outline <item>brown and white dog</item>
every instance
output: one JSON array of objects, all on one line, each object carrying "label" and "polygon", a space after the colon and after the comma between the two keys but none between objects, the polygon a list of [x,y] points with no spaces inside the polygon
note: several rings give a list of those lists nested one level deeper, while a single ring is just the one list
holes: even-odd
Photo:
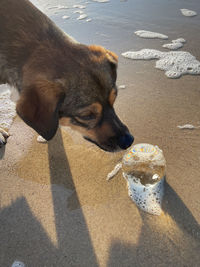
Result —
[{"label": "brown and white dog", "polygon": [[[20,98],[17,104],[16,109],[19,116],[30,126],[46,140],[50,140],[55,134],[59,124],[70,126],[82,133],[85,138],[107,151],[116,151],[118,148],[125,149],[132,144],[133,138],[128,129],[120,120],[115,113],[113,106],[117,93],[116,82],[117,56],[112,52],[100,46],[87,46],[76,42],[59,29],[50,19],[27,0],[1,0],[0,7],[0,83],[7,83],[16,87],[20,94]],[[0,131],[5,137],[0,143],[6,143],[7,134],[1,130]]]}]

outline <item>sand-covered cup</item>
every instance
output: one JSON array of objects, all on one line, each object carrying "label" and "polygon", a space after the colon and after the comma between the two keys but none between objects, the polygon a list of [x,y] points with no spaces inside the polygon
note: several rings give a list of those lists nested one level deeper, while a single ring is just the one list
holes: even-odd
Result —
[{"label": "sand-covered cup", "polygon": [[132,146],[130,150],[125,154],[122,161],[122,165],[123,175],[127,182],[128,187],[129,195],[139,208],[149,213],[156,215],[160,215],[162,211],[161,206],[164,190],[164,180],[166,168],[166,162],[162,150],[155,146],[148,144],[138,144],[133,146]]}]

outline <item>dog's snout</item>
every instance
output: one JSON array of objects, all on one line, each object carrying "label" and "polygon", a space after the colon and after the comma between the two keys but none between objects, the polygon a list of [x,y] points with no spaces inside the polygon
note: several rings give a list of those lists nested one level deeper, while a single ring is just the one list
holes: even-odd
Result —
[{"label": "dog's snout", "polygon": [[134,140],[134,138],[130,133],[126,125],[124,125],[116,114],[113,108],[112,110],[108,110],[108,112],[110,115],[110,124],[112,128],[114,135],[108,139],[108,143],[112,146],[115,147],[115,150],[119,148],[122,149],[126,149],[131,146]]},{"label": "dog's snout", "polygon": [[130,147],[134,140],[134,138],[130,133],[126,133],[126,134],[120,136],[118,140],[118,144],[121,149],[128,149],[126,148]]}]

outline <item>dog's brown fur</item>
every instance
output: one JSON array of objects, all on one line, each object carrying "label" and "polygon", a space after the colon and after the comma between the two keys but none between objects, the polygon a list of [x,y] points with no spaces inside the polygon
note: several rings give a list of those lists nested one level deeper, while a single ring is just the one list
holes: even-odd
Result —
[{"label": "dog's brown fur", "polygon": [[116,81],[117,56],[112,52],[100,46],[87,46],[74,41],[64,33],[45,15],[34,6],[27,0],[1,0],[0,11],[0,83],[8,83],[16,87],[20,93],[20,97],[16,109],[19,116],[29,125],[47,140],[51,139],[54,135],[57,129],[59,123],[72,126],[83,132],[86,137],[96,143],[103,148],[109,150],[114,150],[116,145],[113,141],[112,148],[108,143],[108,139],[116,135],[116,127],[112,126],[112,122],[115,118],[118,125],[118,133],[128,131],[126,127],[119,120],[113,110],[113,105],[117,94]]}]

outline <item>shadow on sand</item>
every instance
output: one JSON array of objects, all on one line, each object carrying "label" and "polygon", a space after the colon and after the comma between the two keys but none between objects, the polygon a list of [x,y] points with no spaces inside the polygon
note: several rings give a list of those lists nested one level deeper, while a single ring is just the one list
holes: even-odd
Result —
[{"label": "shadow on sand", "polygon": [[[127,244],[118,240],[113,240],[110,249],[109,258],[107,266],[110,267],[118,266],[122,267],[123,266],[127,267],[132,266],[156,266],[167,266],[165,267],[174,266],[178,267],[189,266],[199,266],[200,260],[200,227],[194,217],[176,193],[170,186],[169,184],[165,183],[165,196],[163,202],[163,208],[165,215],[164,222],[159,218],[140,211],[140,213],[142,220],[142,225],[140,237],[137,245],[133,245]],[[134,228],[134,221],[133,226]]]},{"label": "shadow on sand", "polygon": [[4,146],[0,148],[0,160],[4,157],[5,151],[5,146]]},{"label": "shadow on sand", "polygon": [[[68,266],[98,266],[96,258],[90,238],[86,222],[81,209],[70,211],[72,208],[68,202],[69,193],[65,195],[54,188],[54,184],[61,183],[57,179],[65,180],[65,184],[70,190],[74,190],[74,186],[73,181],[64,147],[60,130],[59,130],[56,136],[48,145],[48,151],[50,171],[51,187],[54,210],[55,218],[55,223],[57,238],[57,247],[53,244],[39,221],[33,214],[25,198],[21,197],[16,200],[8,207],[1,209],[0,214],[0,224],[1,228],[0,235],[0,266],[11,266],[15,260],[19,260],[25,263],[26,267],[36,267],[53,266],[57,267]],[[69,202],[76,203],[76,207],[80,206],[78,198],[75,191],[71,194],[74,200]]]},{"label": "shadow on sand", "polygon": [[[81,209],[78,197],[74,188],[73,180],[65,150],[63,144],[61,133],[59,130],[56,136],[48,145],[48,151],[51,185],[51,190],[53,202],[57,240],[57,245],[53,244],[40,222],[33,214],[25,198],[21,197],[16,200],[9,206],[1,209],[0,214],[0,266],[10,266],[16,260],[20,260],[25,263],[27,267],[33,267],[56,266],[54,267],[71,266],[92,267],[99,266],[90,237],[88,227]],[[164,219],[146,214],[141,211],[140,214],[143,224],[138,242],[136,245],[125,243],[120,240],[113,240],[110,247],[109,256],[107,267],[150,266],[182,266],[199,266],[200,258],[200,228],[197,222],[191,213],[173,189],[166,183],[165,187],[166,191],[163,203],[163,208],[166,215]],[[64,181],[65,187],[54,186],[54,184],[63,184]]]}]

